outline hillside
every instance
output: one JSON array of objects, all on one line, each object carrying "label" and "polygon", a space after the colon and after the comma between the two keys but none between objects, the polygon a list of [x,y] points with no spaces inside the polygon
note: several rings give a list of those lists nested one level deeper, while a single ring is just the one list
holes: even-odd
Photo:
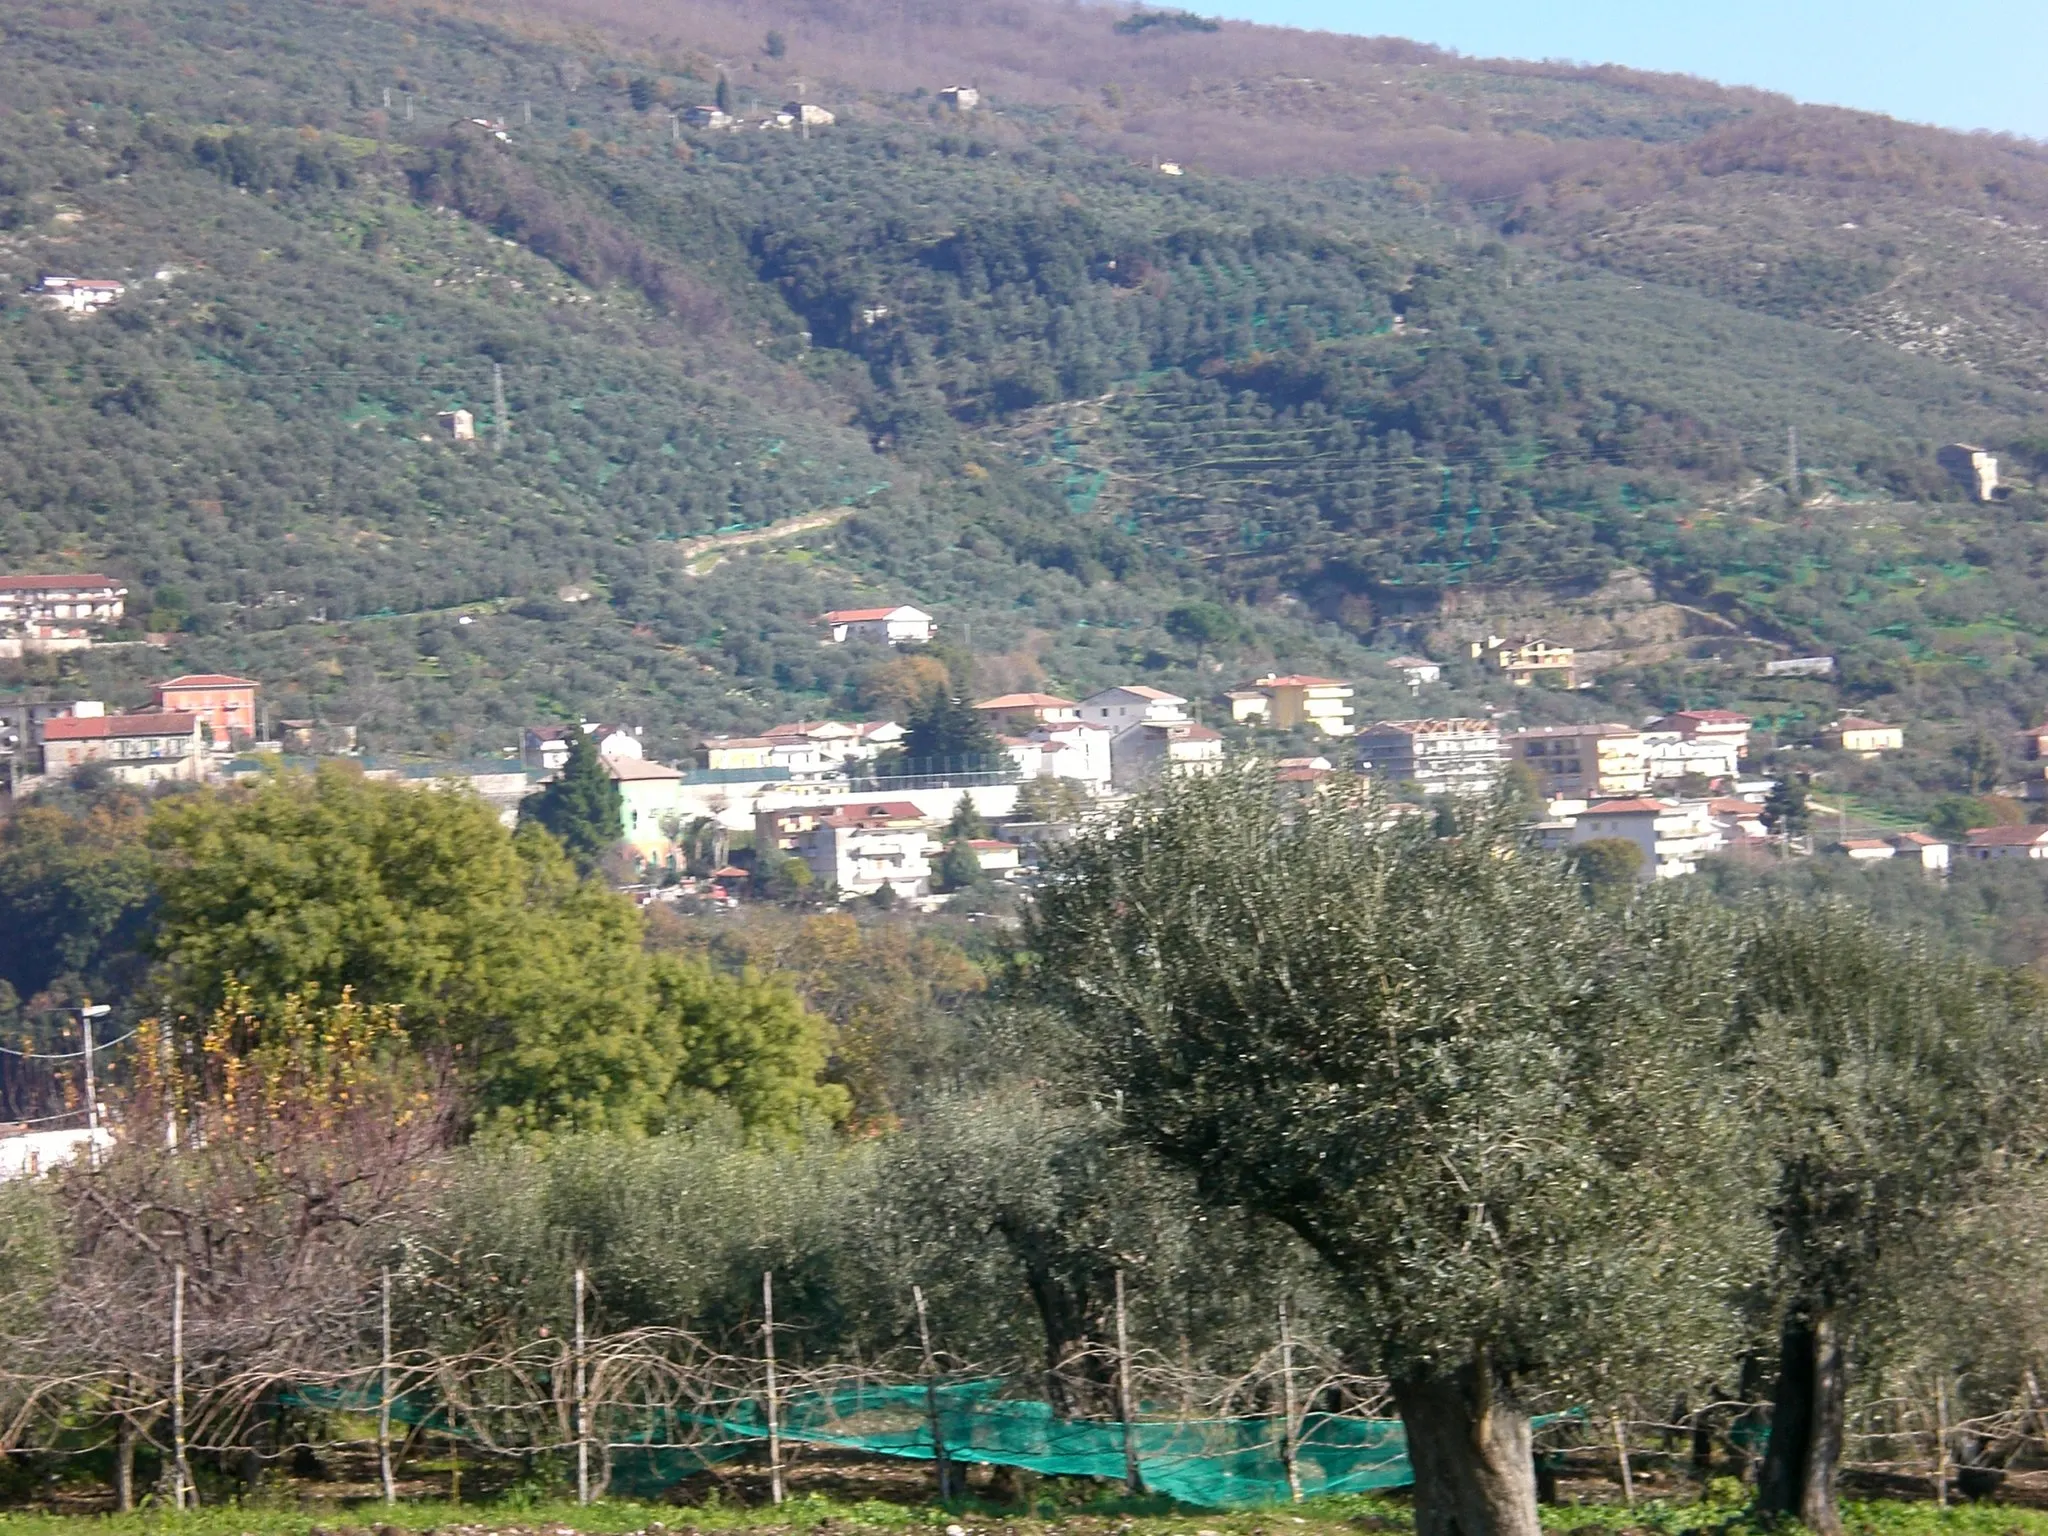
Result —
[{"label": "hillside", "polygon": [[[1933,133],[1678,79],[1463,60],[1403,43],[1184,25],[1089,7],[598,6],[400,11],[292,0],[217,8],[141,0],[94,12],[0,4],[10,68],[0,116],[0,266],[14,290],[58,269],[130,283],[110,313],[68,319],[20,297],[0,308],[0,563],[105,565],[138,589],[141,628],[173,634],[170,657],[139,646],[15,668],[15,687],[134,698],[165,666],[246,668],[268,679],[276,713],[360,724],[374,747],[495,752],[522,722],[578,711],[645,722],[670,752],[694,733],[864,707],[873,658],[817,645],[816,612],[859,601],[914,600],[934,610],[989,686],[1091,687],[1136,674],[1199,696],[1263,664],[1363,676],[1363,712],[1407,707],[1377,660],[1493,621],[1583,625],[1612,666],[1596,695],[1498,698],[1539,719],[1720,700],[1756,706],[1792,733],[1843,702],[1912,719],[1928,749],[1889,792],[1906,802],[1956,786],[1949,744],[2035,719],[2048,626],[2041,505],[2024,480],[2048,454],[2036,368],[2048,326],[2029,275],[2048,171],[2038,147]],[[742,118],[803,93],[839,118],[812,133],[683,129],[672,116],[724,84]],[[2011,502],[1971,506],[1931,459],[1951,439],[1991,442],[2023,482]],[[1844,655],[1845,688],[1774,700],[1748,681],[1759,655],[1822,648]],[[1230,604],[1233,634],[1192,644],[1168,615],[1197,600]],[[802,519],[802,530],[696,558],[694,540]],[[1805,477],[1795,501],[1782,486],[1786,427],[1798,428]],[[987,109],[953,114],[931,92],[973,79]],[[1457,670],[1439,709],[1479,707],[1486,688]],[[479,440],[449,442],[435,413],[471,409]]]}]

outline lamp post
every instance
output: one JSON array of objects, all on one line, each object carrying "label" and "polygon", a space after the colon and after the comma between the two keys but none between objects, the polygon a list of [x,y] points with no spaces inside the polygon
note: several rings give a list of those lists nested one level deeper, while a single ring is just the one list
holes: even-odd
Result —
[{"label": "lamp post", "polygon": [[88,1136],[86,1153],[89,1167],[96,1163],[99,1116],[96,1086],[94,1021],[111,1013],[111,1005],[93,1004],[88,999],[79,1006],[56,1008],[50,1011],[77,1015],[81,1023],[83,1072]]}]

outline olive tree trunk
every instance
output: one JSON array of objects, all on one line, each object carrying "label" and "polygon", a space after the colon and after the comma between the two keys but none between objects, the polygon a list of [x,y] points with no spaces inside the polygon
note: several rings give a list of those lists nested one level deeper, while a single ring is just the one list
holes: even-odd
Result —
[{"label": "olive tree trunk", "polygon": [[1837,1476],[1845,1429],[1846,1382],[1839,1319],[1830,1309],[1793,1307],[1781,1330],[1779,1374],[1773,1401],[1771,1429],[1758,1488],[1759,1513],[1795,1517],[1820,1536],[1841,1536]]},{"label": "olive tree trunk", "polygon": [[1392,1390],[1404,1425],[1413,1473],[1416,1536],[1540,1536],[1530,1419],[1499,1375],[1482,1363],[1442,1376],[1395,1378]]}]

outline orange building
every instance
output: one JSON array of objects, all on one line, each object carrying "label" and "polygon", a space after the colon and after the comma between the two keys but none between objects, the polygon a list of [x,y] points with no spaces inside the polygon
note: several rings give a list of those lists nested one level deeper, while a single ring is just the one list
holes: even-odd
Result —
[{"label": "orange building", "polygon": [[256,681],[224,674],[190,674],[153,685],[154,707],[161,712],[194,714],[207,729],[214,745],[224,746],[257,739],[257,696],[259,685]]}]

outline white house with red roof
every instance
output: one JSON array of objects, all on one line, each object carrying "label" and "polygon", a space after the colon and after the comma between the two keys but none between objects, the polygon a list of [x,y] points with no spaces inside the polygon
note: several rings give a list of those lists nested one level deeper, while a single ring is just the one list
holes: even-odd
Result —
[{"label": "white house with red roof", "polygon": [[65,275],[45,274],[31,294],[62,311],[83,314],[114,304],[125,294],[125,285],[118,280],[81,278]]},{"label": "white house with red roof", "polygon": [[936,632],[936,621],[932,615],[912,606],[901,605],[893,607],[835,610],[821,616],[820,622],[828,627],[830,643],[842,644],[852,639],[874,639],[890,644],[930,642]]},{"label": "white house with red roof", "polygon": [[16,626],[33,631],[44,629],[72,630],[118,623],[124,617],[127,588],[103,573],[0,575],[0,626]]},{"label": "white house with red roof", "polygon": [[1646,881],[1671,878],[1695,872],[1699,859],[1719,850],[1725,843],[1711,813],[1710,802],[1676,802],[1640,797],[1619,800],[1596,801],[1575,818],[1569,842],[1575,845],[1597,840],[1616,839],[1632,842],[1642,851],[1641,878]]},{"label": "white house with red roof", "polygon": [[1028,733],[1028,739],[1040,744],[1037,775],[1073,781],[1095,796],[1110,793],[1113,778],[1112,747],[1114,736],[1106,725],[1080,720],[1046,724]]},{"label": "white house with red roof", "polygon": [[928,892],[931,869],[928,856],[930,818],[912,801],[892,800],[789,807],[757,815],[756,854],[764,857],[776,851],[802,859],[818,882],[834,885],[844,894],[870,895],[888,884],[899,896],[923,895]]},{"label": "white house with red roof", "polygon": [[1999,826],[1969,829],[1961,851],[1966,858],[1984,861],[2009,859],[2048,860],[2048,826],[2036,825],[2015,826]]}]

